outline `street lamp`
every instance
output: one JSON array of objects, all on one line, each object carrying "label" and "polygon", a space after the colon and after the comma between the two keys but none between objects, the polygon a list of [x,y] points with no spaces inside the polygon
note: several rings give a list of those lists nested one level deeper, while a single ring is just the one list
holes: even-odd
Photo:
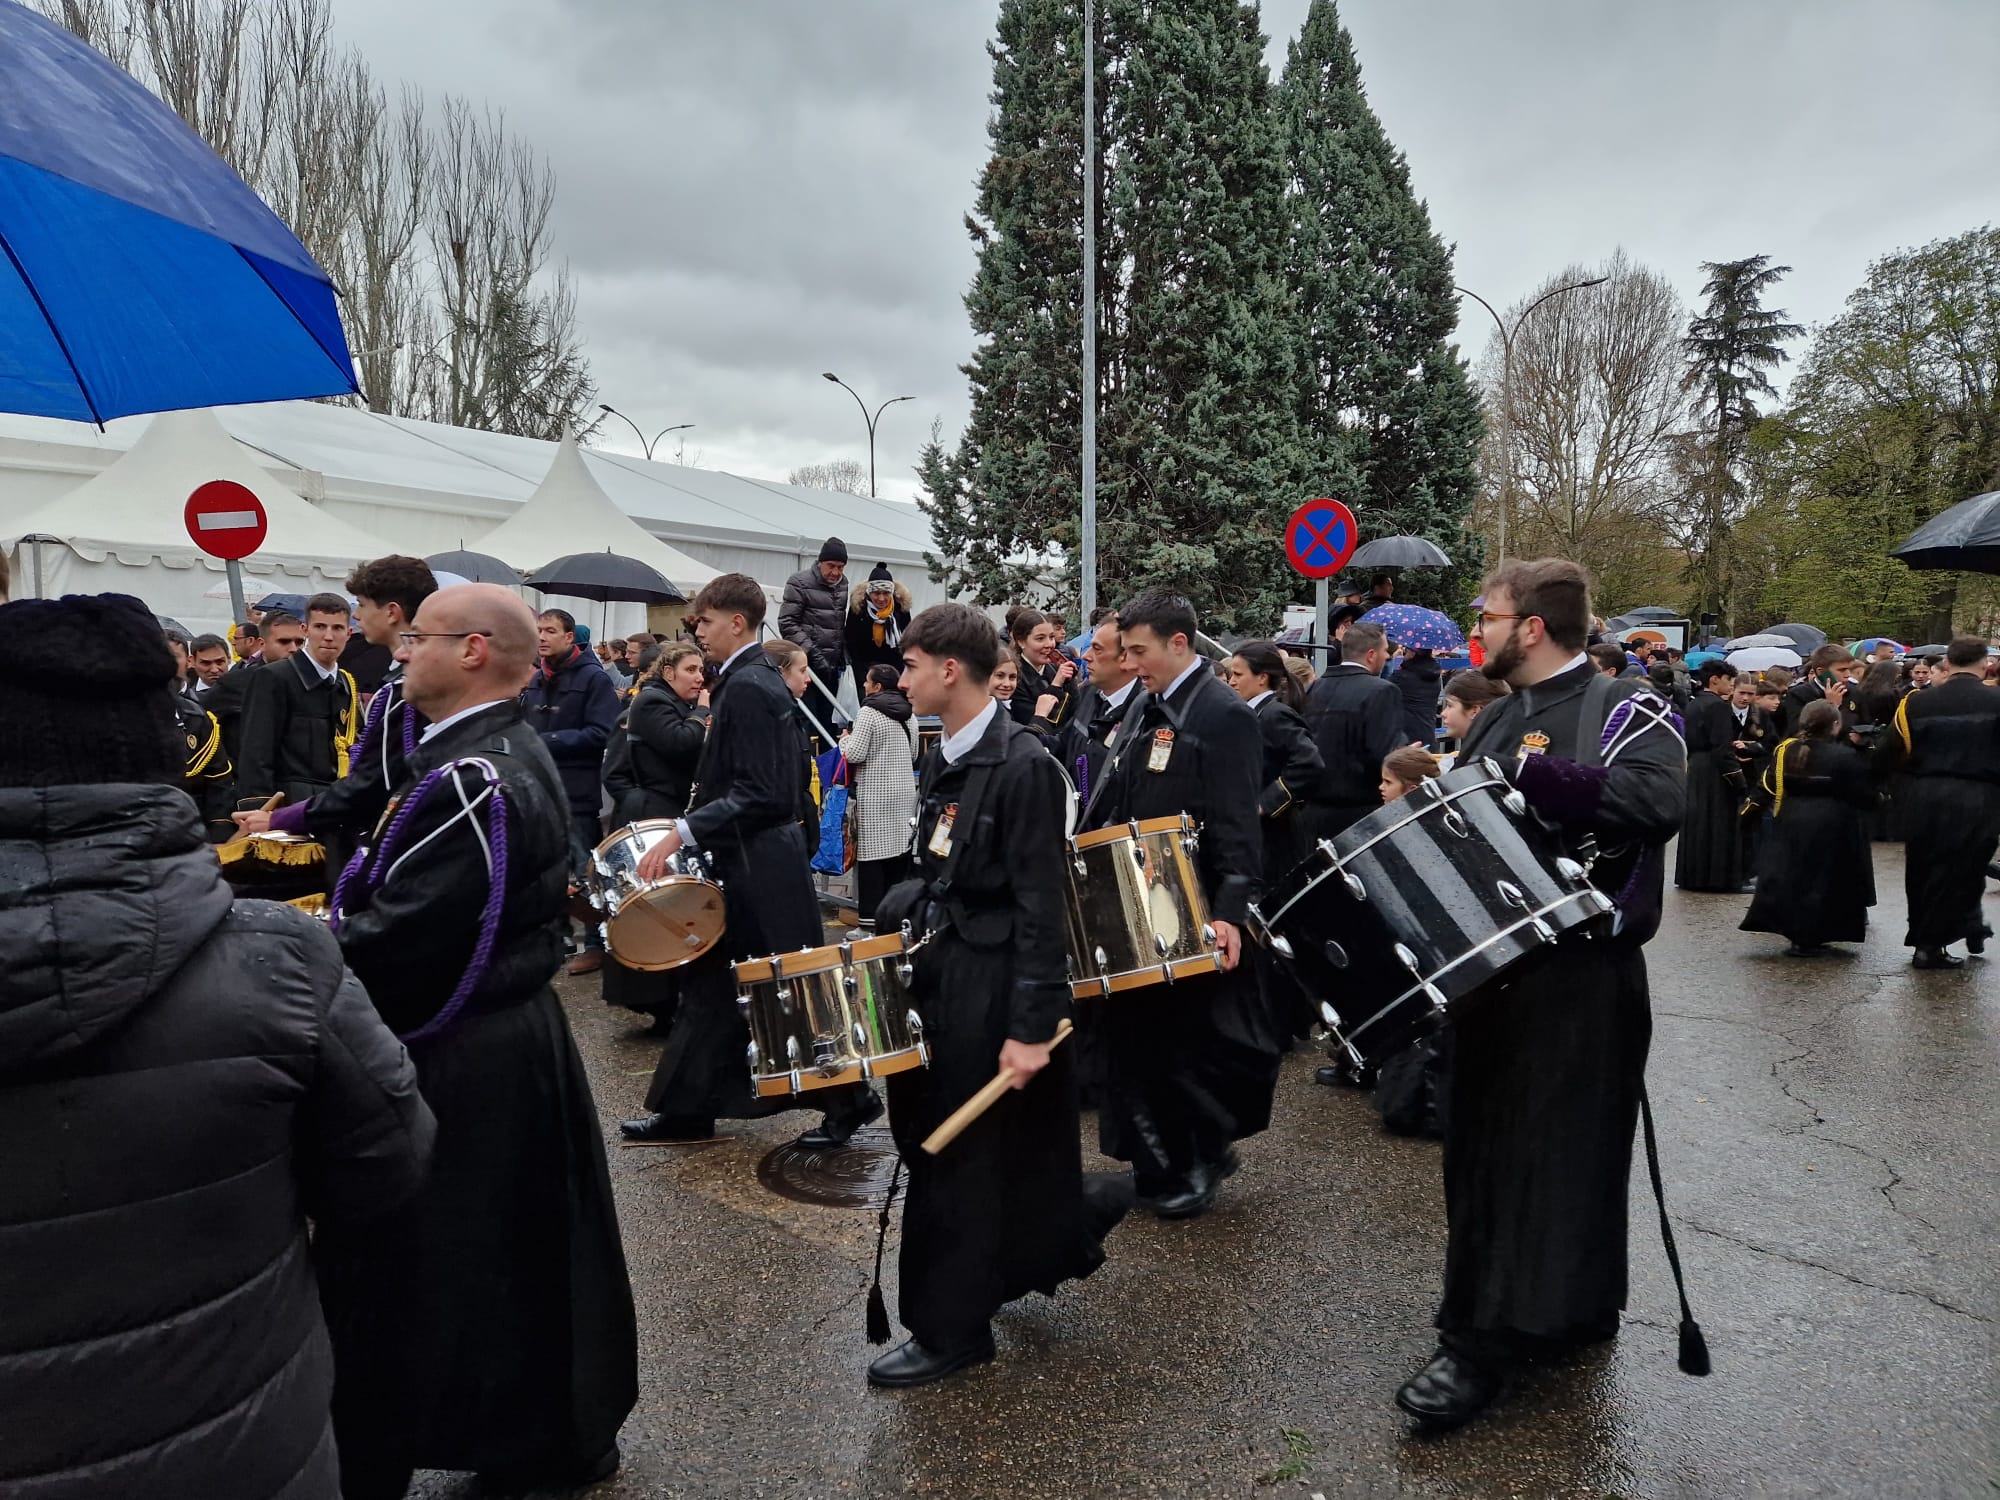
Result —
[{"label": "street lamp", "polygon": [[1521,312],[1510,330],[1490,302],[1461,285],[1456,290],[1478,302],[1493,318],[1503,340],[1503,362],[1501,436],[1503,451],[1503,481],[1497,541],[1500,560],[1504,560],[1507,552],[1508,527],[1513,501],[1515,467],[1512,440],[1514,420],[1512,390],[1512,341],[1528,317],[1544,304],[1562,294],[1603,284],[1611,278],[1602,276],[1559,286],[1546,293]]},{"label": "street lamp", "polygon": [[857,401],[867,425],[869,444],[870,494],[873,498],[876,494],[875,441],[877,423],[888,405],[914,400],[913,396],[904,395],[892,398],[882,403],[871,416],[867,407],[857,393],[833,372],[823,372],[822,378],[842,387]]},{"label": "street lamp", "polygon": [[664,428],[649,441],[641,429],[625,414],[606,404],[600,403],[600,411],[625,421],[638,437],[647,460],[652,461],[654,448],[667,434],[690,429],[696,424],[690,423],[678,424]]}]

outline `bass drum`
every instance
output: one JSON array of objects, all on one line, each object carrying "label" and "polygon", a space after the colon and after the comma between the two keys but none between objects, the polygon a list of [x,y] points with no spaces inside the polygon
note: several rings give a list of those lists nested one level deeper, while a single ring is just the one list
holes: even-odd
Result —
[{"label": "bass drum", "polygon": [[1590,885],[1584,866],[1568,856],[1554,834],[1530,815],[1525,800],[1490,759],[1481,759],[1431,780],[1318,845],[1251,909],[1250,929],[1306,992],[1356,1067],[1378,1067],[1448,1015],[1448,1011],[1534,952],[1579,929],[1594,933],[1613,908],[1610,898]]}]

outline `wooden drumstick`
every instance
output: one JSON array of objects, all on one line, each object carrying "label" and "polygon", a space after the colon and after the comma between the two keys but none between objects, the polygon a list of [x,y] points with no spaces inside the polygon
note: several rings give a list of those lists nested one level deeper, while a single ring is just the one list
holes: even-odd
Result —
[{"label": "wooden drumstick", "polygon": [[[1014,1070],[1004,1069],[941,1123],[921,1144],[926,1154],[937,1155],[1012,1088],[1016,1075]],[[1073,1029],[1071,1022],[1065,1018],[1048,1044],[1052,1051],[1070,1035]]]},{"label": "wooden drumstick", "polygon": [[[269,813],[285,800],[283,792],[276,792],[266,799],[256,811]],[[239,824],[235,833],[225,842],[234,844],[250,836],[248,830]]]}]

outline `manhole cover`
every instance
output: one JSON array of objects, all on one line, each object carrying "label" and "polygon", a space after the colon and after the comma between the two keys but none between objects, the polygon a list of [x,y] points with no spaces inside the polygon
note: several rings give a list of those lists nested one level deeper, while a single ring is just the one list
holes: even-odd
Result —
[{"label": "manhole cover", "polygon": [[836,1207],[879,1211],[887,1193],[898,1154],[889,1128],[875,1126],[860,1129],[845,1147],[820,1150],[801,1149],[791,1140],[773,1149],[759,1163],[757,1176],[764,1188],[796,1202]]}]

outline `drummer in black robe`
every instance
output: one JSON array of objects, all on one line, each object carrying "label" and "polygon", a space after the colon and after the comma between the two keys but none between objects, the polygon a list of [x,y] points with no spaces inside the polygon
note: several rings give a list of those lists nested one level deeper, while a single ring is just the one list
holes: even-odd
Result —
[{"label": "drummer in black robe", "polygon": [[1970,954],[1983,953],[1990,930],[1982,911],[1984,882],[2000,836],[2000,691],[1983,685],[1984,641],[1965,636],[1951,642],[1930,686],[1903,699],[1894,716],[1894,732],[1878,750],[1886,766],[1906,773],[1899,794],[1904,799],[1905,879],[1909,921],[1904,942],[1913,949],[1913,966],[1924,969],[1957,968],[1966,961],[1948,951],[1948,945],[1963,938]]},{"label": "drummer in black robe", "polygon": [[337,1369],[332,1409],[346,1500],[402,1496],[415,1468],[477,1471],[502,1489],[593,1483],[618,1467],[617,1432],[636,1399],[636,1324],[603,1147],[588,1081],[550,982],[561,962],[568,814],[557,771],[516,701],[538,653],[534,617],[515,594],[496,585],[463,584],[429,597],[401,647],[408,701],[432,721],[394,792],[394,808],[338,891],[333,925],[344,957],[390,1026],[405,1039],[438,1130],[427,1184],[411,1205],[349,1229],[322,1223],[314,1244]]},{"label": "drummer in black robe", "polygon": [[1687,775],[1686,808],[1676,854],[1675,883],[1680,889],[1710,892],[1737,892],[1744,888],[1747,875],[1739,810],[1749,789],[1734,746],[1743,733],[1732,708],[1737,671],[1723,661],[1710,661],[1693,669],[1697,689],[1686,716]]},{"label": "drummer in black robe", "polygon": [[883,1108],[865,1082],[764,1099],[755,1095],[747,1061],[749,1030],[739,1008],[730,962],[822,946],[825,942],[804,829],[810,798],[801,771],[808,757],[804,725],[781,670],[758,640],[767,602],[761,586],[746,574],[730,573],[706,583],[691,607],[687,622],[720,672],[711,691],[710,725],[696,770],[690,810],[642,857],[636,873],[643,882],[663,877],[668,858],[684,846],[706,854],[723,886],[726,926],[721,942],[683,969],[678,1007],[645,1102],[649,1113],[620,1125],[628,1142],[657,1145],[712,1138],[717,1118],[757,1118],[810,1103],[827,1111],[821,1125],[800,1137],[799,1145],[815,1149],[841,1145]]},{"label": "drummer in black robe", "polygon": [[1761,851],[1756,892],[1740,930],[1780,933],[1789,939],[1791,956],[1810,956],[1832,942],[1861,942],[1866,937],[1867,911],[1876,900],[1866,820],[1879,798],[1863,753],[1839,739],[1840,711],[1823,700],[1806,705],[1799,716],[1799,737],[1784,742],[1762,779],[1773,813],[1773,828]]},{"label": "drummer in black robe", "polygon": [[[912,1338],[871,1365],[868,1380],[883,1387],[925,1384],[994,1356],[990,1318],[1006,1302],[1090,1273],[1103,1259],[1098,1237],[1086,1222],[1073,1052],[1050,1046],[1071,1005],[1063,933],[1064,787],[1035,733],[1014,722],[986,688],[1001,646],[988,620],[970,606],[940,603],[920,613],[903,635],[904,685],[917,712],[941,716],[947,736],[923,763],[917,833],[918,877],[885,896],[884,910],[908,906],[926,938],[915,959],[916,1002],[932,1049],[928,1067],[896,1073],[886,1080],[891,1125],[908,1174],[899,1265],[899,1313]],[[921,1150],[921,1141],[1001,1069],[1016,1073],[1016,1086],[935,1157]]]},{"label": "drummer in black robe", "polygon": [[1148,591],[1119,611],[1122,647],[1147,695],[1132,709],[1081,823],[1086,830],[1185,813],[1201,826],[1195,862],[1207,901],[1224,971],[1097,1002],[1107,1070],[1099,1133],[1105,1154],[1133,1163],[1135,1189],[1145,1205],[1162,1218],[1191,1218],[1212,1208],[1220,1183],[1238,1164],[1230,1143],[1266,1128],[1284,1038],[1273,1025],[1242,952],[1242,926],[1261,888],[1262,859],[1257,817],[1263,747],[1255,716],[1191,646],[1198,627],[1192,606],[1180,596]]},{"label": "drummer in black robe", "polygon": [[1596,845],[1589,879],[1617,905],[1612,930],[1546,946],[1453,1010],[1455,1060],[1444,1148],[1448,1240],[1438,1353],[1398,1391],[1398,1404],[1427,1425],[1448,1426],[1469,1420],[1502,1392],[1516,1366],[1615,1336],[1627,1288],[1627,1197],[1631,1150],[1652,1026],[1642,946],[1658,928],[1663,882],[1663,847],[1682,821],[1685,749],[1668,704],[1642,682],[1605,677],[1583,653],[1591,618],[1587,574],[1567,560],[1505,563],[1487,582],[1479,632],[1487,650],[1482,670],[1515,688],[1481,712],[1463,743],[1462,761],[1489,756],[1510,772],[1531,807],[1579,854]]}]

